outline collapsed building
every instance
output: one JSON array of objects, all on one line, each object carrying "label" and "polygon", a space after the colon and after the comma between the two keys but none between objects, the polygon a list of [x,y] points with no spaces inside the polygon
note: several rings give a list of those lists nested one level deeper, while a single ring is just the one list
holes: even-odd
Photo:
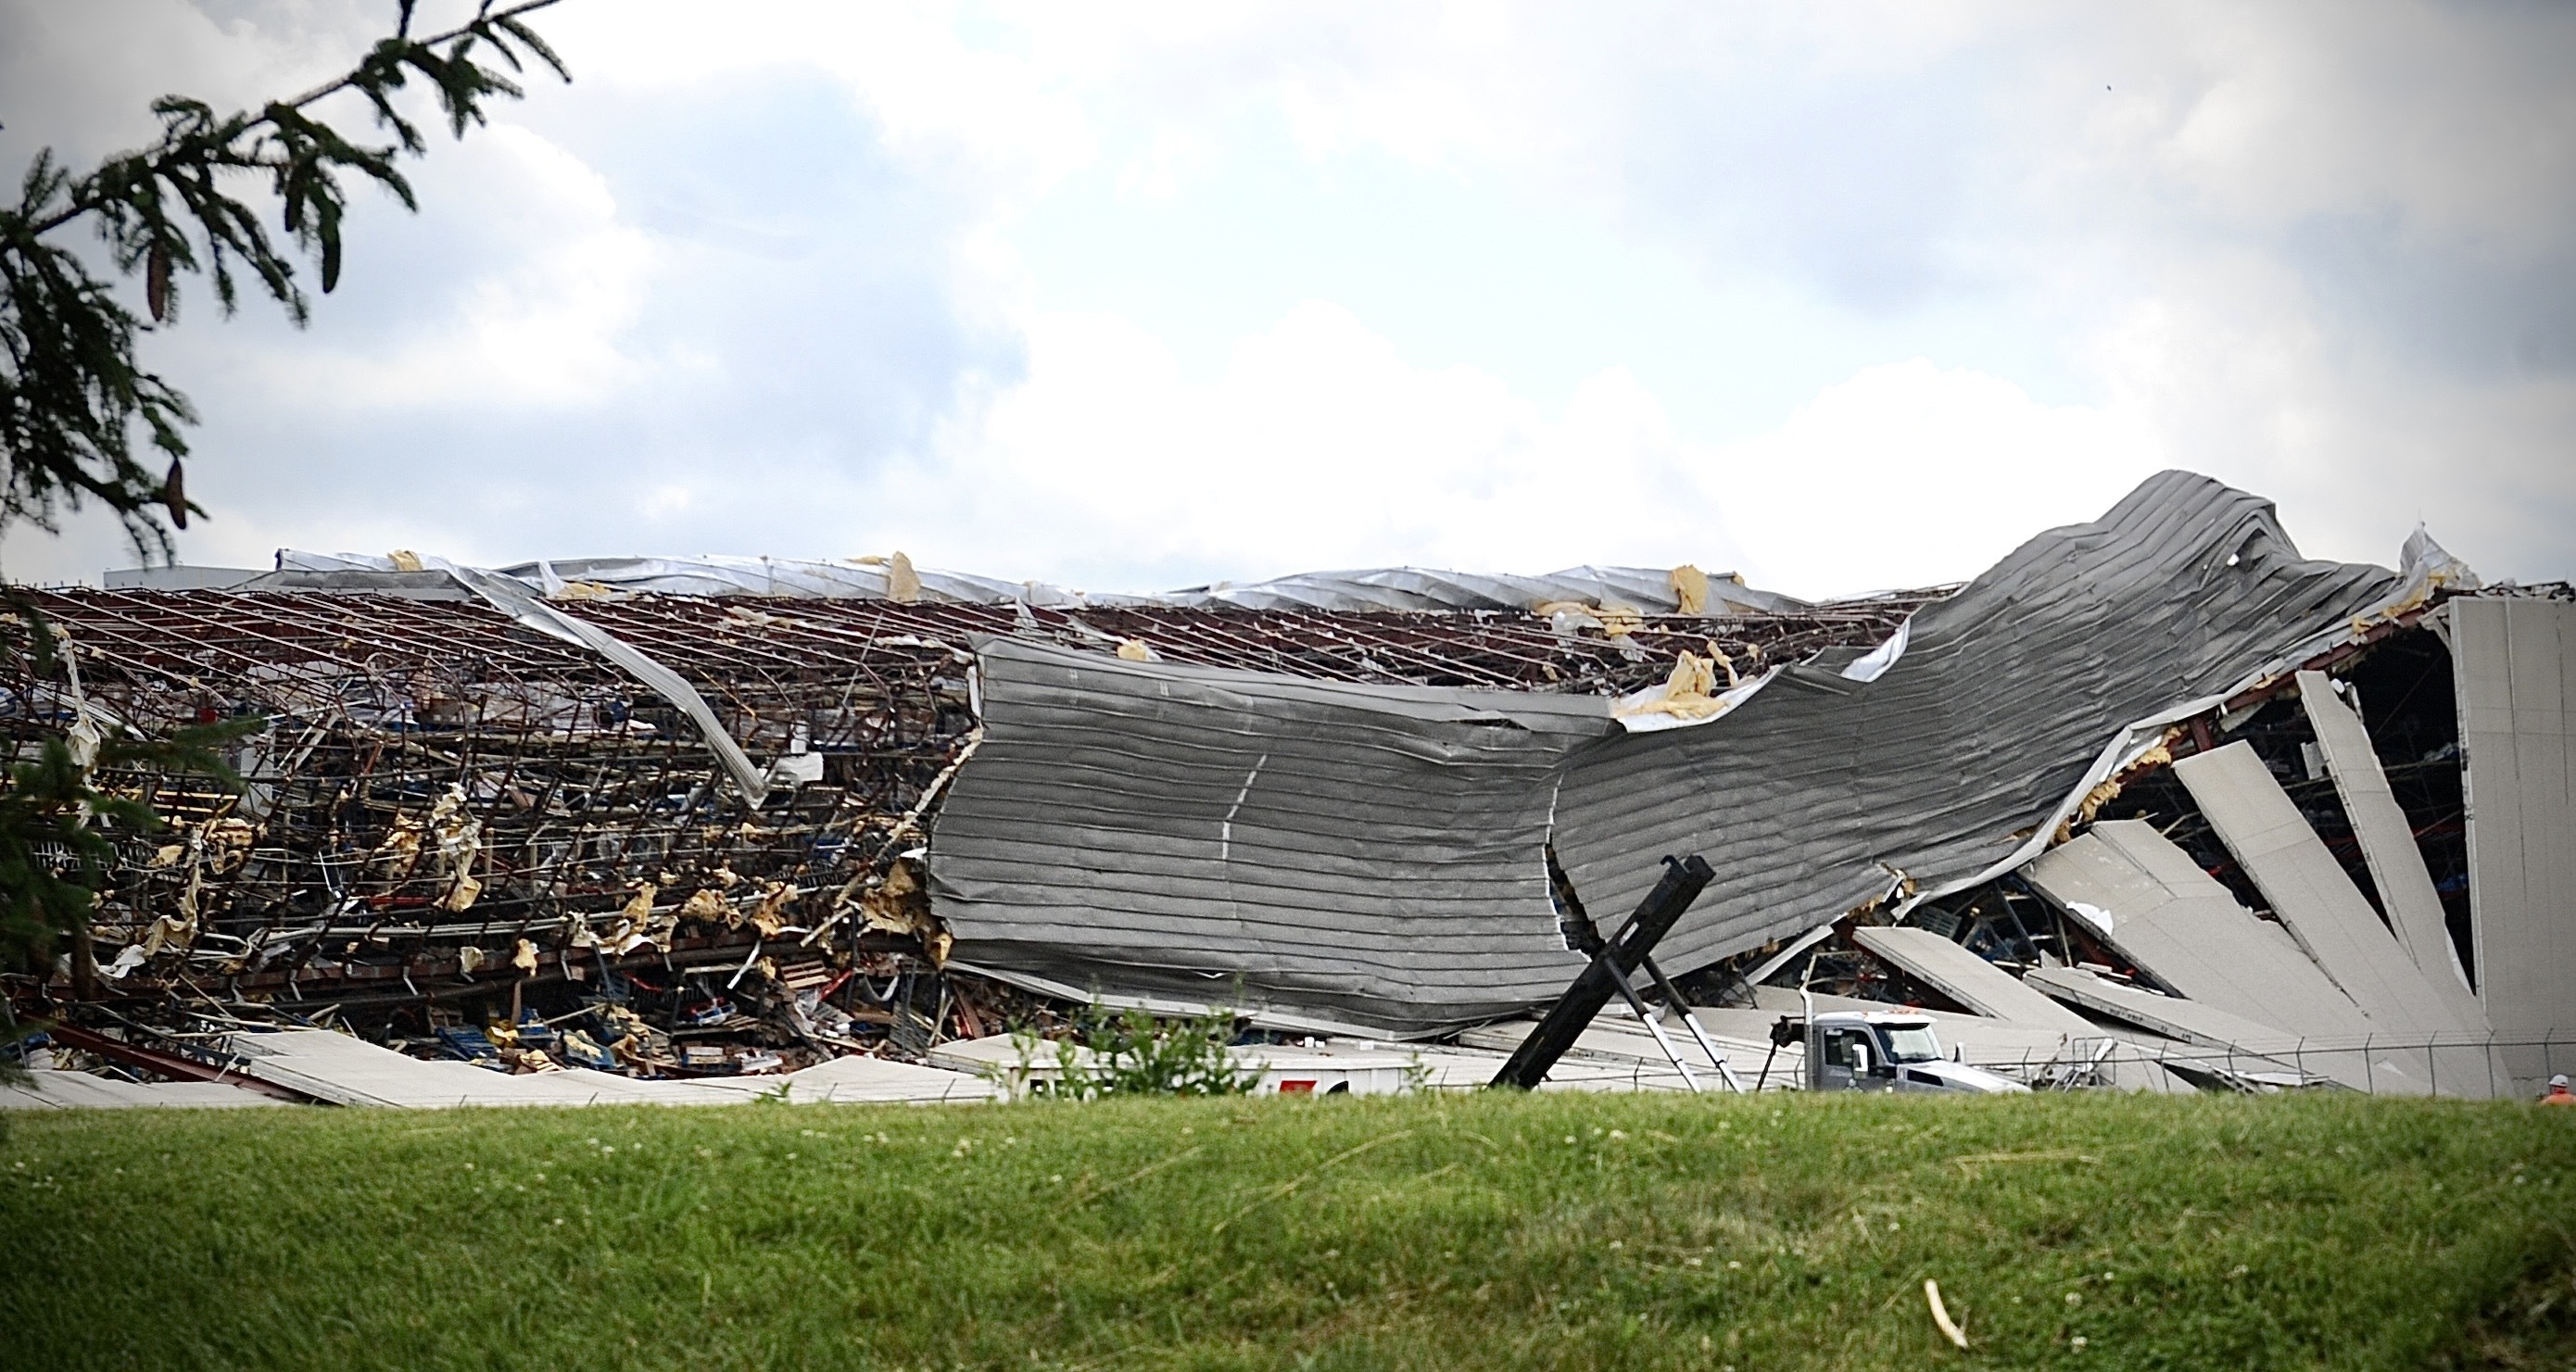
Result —
[{"label": "collapsed building", "polygon": [[[823,1071],[845,1056],[914,1063],[1091,1001],[1238,1014],[1262,1035],[1508,1049],[1676,854],[1701,854],[1718,875],[1660,947],[1708,1032],[1751,1053],[1785,1003],[1908,1004],[1938,1013],[1956,1044],[2029,1080],[2170,1089],[2318,1084],[2479,1096],[2523,1089],[2576,1054],[2576,873],[2565,872],[2576,602],[2565,587],[2486,587],[2419,532],[2397,570],[2303,560],[2264,500],[2187,473],[2160,474],[2095,522],[2044,532],[1968,585],[1810,605],[1685,568],[1478,578],[1400,568],[1120,598],[867,563],[618,559],[475,570],[422,559],[282,554],[274,571],[36,596],[67,646],[58,671],[9,683],[4,716],[22,751],[44,733],[241,720],[236,787],[167,771],[99,775],[170,821],[161,833],[126,836],[88,940],[11,997],[136,1072],[178,1075],[242,1047],[252,1025],[334,1027],[410,1052],[668,1080]],[[1582,1051],[1652,1062],[1650,1038],[1607,1020]]]}]

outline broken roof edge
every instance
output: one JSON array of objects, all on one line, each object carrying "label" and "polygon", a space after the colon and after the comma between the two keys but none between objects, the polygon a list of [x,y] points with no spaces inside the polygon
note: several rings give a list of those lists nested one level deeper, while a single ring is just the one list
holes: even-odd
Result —
[{"label": "broken roof edge", "polygon": [[2202,714],[2223,710],[2246,695],[2267,690],[2343,648],[2360,643],[2385,626],[2405,624],[2421,617],[2445,591],[2473,593],[2482,586],[2474,571],[2435,542],[2420,522],[2402,545],[2398,585],[2379,601],[2340,624],[2312,635],[2223,690],[2186,700],[2138,720],[2116,733],[2056,808],[2010,853],[1974,873],[1916,891],[1892,910],[1890,919],[1901,922],[1922,904],[1967,890],[2022,867],[2059,844],[2093,791],[2146,759],[2160,745],[2169,729]]},{"label": "broken roof edge", "polygon": [[1817,654],[1806,663],[1779,663],[1712,695],[1689,687],[1684,675],[1693,669],[1693,654],[1683,652],[1671,679],[1614,700],[1611,713],[1628,733],[1646,733],[1704,726],[1726,716],[1782,677],[1831,685],[1834,678],[1865,684],[1874,682],[1903,657],[1910,642],[1914,615],[1910,613],[1898,622],[1892,635],[1837,669],[1822,664],[1830,652]]},{"label": "broken roof edge", "polygon": [[1254,699],[1282,702],[1308,702],[1382,711],[1426,722],[1507,722],[1515,726],[1608,737],[1612,732],[1614,700],[1602,696],[1482,687],[1430,686],[1324,680],[1271,671],[1130,658],[1069,647],[1053,641],[1010,635],[969,635],[969,643],[980,659],[989,654],[1153,681],[1187,681]]},{"label": "broken roof edge", "polygon": [[1695,613],[1687,602],[1700,599],[1699,613],[1802,613],[1816,608],[1811,602],[1747,586],[1739,572],[1703,573],[1689,564],[1671,569],[1584,565],[1539,574],[1479,573],[1408,566],[1300,572],[1240,585],[1222,581],[1150,598],[1156,603],[1260,609],[1297,608],[1328,610],[1398,609],[1435,612],[1523,608],[1571,602],[1651,613]]}]

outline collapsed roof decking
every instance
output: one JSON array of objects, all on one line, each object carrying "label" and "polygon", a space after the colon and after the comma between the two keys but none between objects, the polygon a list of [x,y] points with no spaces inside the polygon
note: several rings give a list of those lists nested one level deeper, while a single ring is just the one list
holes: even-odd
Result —
[{"label": "collapsed roof decking", "polygon": [[[1242,584],[1218,583],[1158,594],[1090,594],[1032,581],[1021,582],[927,569],[914,572],[911,594],[930,602],[1003,606],[1018,604],[1066,609],[1121,606],[1264,611],[1299,610],[1345,613],[1522,611],[1548,604],[1619,606],[1644,614],[1781,614],[1815,609],[1809,602],[1749,587],[1738,576],[1677,569],[1581,566],[1538,575],[1499,575],[1404,567],[1306,572]],[[894,567],[884,558],[831,562],[760,557],[616,557],[548,560],[490,569],[552,596],[574,586],[582,596],[608,592],[800,598],[901,599]],[[322,578],[379,576],[405,565],[450,565],[434,559],[281,550],[273,574],[195,568],[236,589],[287,589],[331,584]]]},{"label": "collapsed roof decking", "polygon": [[[1874,681],[1792,665],[1744,704],[1704,726],[1631,734],[1530,729],[1504,697],[1481,698],[1495,725],[1510,728],[1517,769],[1434,767],[1395,787],[1384,750],[1454,757],[1465,739],[1457,720],[1413,715],[1399,693],[1371,689],[1347,703],[1374,712],[1372,733],[1307,717],[1298,692],[1140,663],[1109,674],[1043,667],[1017,645],[988,649],[987,729],[1013,746],[967,764],[931,847],[936,908],[974,948],[1074,988],[1167,995],[1194,982],[1214,999],[1238,976],[1248,1004],[1421,1033],[1514,996],[1552,997],[1577,966],[1538,903],[1549,837],[1576,896],[1596,919],[1616,921],[1644,894],[1664,853],[1703,853],[1724,875],[1658,949],[1670,967],[1700,967],[1914,885],[1962,879],[2009,857],[2054,817],[2114,737],[2162,709],[2232,689],[2288,649],[2343,630],[2398,586],[2382,568],[2300,560],[2264,501],[2200,477],[2171,472],[2150,480],[2100,521],[2043,533],[1959,593],[1916,614],[1904,653]],[[1266,805],[1312,814],[1311,826],[1266,828],[1261,846],[1229,849],[1217,840],[1248,769],[1293,738],[1302,769],[1264,792]],[[1480,882],[1511,903],[1478,957],[1462,957],[1445,918],[1428,917],[1414,894],[1434,882]],[[1227,908],[1231,889],[1312,892],[1329,870],[1336,894],[1325,906],[1265,902],[1258,922],[1221,916],[1172,925],[1174,900]],[[1430,841],[1429,862],[1371,839],[1384,831]],[[1050,751],[1032,741],[1070,736],[1115,746]],[[1313,974],[1336,959],[1358,964],[1337,984]],[[1066,854],[1040,866],[1022,854],[1032,841]]]}]

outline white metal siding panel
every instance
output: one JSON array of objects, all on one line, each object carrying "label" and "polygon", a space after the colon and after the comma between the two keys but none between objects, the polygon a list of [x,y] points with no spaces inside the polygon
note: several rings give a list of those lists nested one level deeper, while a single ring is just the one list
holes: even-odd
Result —
[{"label": "white metal siding panel", "polygon": [[[2471,597],[2448,603],[2466,769],[2471,894],[2480,995],[2496,1032],[2508,1041],[2576,1032],[2576,852],[2576,808],[2570,798],[2570,681],[2576,681],[2576,605],[2558,601]],[[2539,1077],[2545,1061],[2537,1052],[2513,1057],[2517,1079]]]},{"label": "white metal siding panel", "polygon": [[1852,930],[1853,941],[1980,1015],[2057,1028],[2075,1033],[2099,1036],[2097,1027],[1946,937],[1918,927],[1863,927]]},{"label": "white metal siding panel", "polygon": [[[2325,1076],[2356,1089],[2405,1094],[2426,1094],[2415,1075],[2398,1070],[2392,1054],[2371,1055],[2366,1037],[2315,1039],[2290,1035],[2201,1002],[2164,996],[2111,982],[2081,969],[2039,969],[2029,974],[2029,983],[2069,1003],[2195,1045],[2218,1050],[2210,1061],[2241,1071],[2286,1070]],[[2390,1070],[2378,1070],[2382,1060]]]}]

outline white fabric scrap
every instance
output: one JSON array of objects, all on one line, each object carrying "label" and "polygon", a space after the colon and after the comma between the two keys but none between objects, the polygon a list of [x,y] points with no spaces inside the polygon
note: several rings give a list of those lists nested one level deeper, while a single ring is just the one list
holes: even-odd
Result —
[{"label": "white fabric scrap", "polygon": [[1846,666],[1841,674],[1844,678],[1865,683],[1874,682],[1903,656],[1910,639],[1911,616],[1900,623],[1895,633],[1887,640]]}]

